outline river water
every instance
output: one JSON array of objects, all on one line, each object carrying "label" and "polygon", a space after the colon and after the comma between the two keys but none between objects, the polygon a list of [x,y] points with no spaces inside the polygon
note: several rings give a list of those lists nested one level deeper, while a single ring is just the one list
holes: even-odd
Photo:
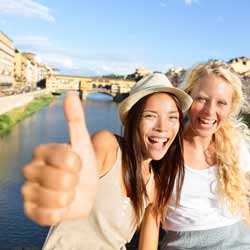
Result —
[{"label": "river water", "polygon": [[[68,142],[68,136],[67,125],[64,118],[63,109],[63,98],[59,97],[50,105],[39,112],[21,122],[15,126],[9,134],[0,139],[0,250],[40,250],[49,228],[44,227],[40,227],[25,217],[22,207],[22,200],[20,190],[24,180],[22,174],[22,166],[28,162],[31,158],[32,150],[36,144],[55,142],[60,143]],[[83,104],[88,128],[91,134],[100,129],[108,129],[118,134],[121,134],[121,125],[119,119],[117,108],[117,103],[110,101],[105,101],[97,94],[97,100],[88,100]]]}]

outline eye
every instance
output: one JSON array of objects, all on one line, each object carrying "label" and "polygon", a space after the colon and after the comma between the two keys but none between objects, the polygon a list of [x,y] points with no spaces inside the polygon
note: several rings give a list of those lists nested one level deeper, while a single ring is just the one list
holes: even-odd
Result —
[{"label": "eye", "polygon": [[228,105],[227,104],[227,102],[223,101],[218,101],[218,104],[224,106]]},{"label": "eye", "polygon": [[179,120],[179,116],[170,116],[170,118],[169,116],[170,120],[176,121]]},{"label": "eye", "polygon": [[206,102],[206,99],[204,97],[198,96],[196,99],[197,101],[202,103]]},{"label": "eye", "polygon": [[145,118],[149,119],[153,119],[157,116],[155,114],[147,113],[145,113],[145,115],[144,113],[142,117]]}]

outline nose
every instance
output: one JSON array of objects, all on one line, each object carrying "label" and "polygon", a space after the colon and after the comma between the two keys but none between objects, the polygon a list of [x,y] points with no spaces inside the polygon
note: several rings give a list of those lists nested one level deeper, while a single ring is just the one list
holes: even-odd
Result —
[{"label": "nose", "polygon": [[206,102],[206,103],[204,107],[204,112],[209,115],[214,114],[216,109],[216,107],[215,102],[211,101],[210,101]]},{"label": "nose", "polygon": [[155,130],[160,131],[166,131],[168,129],[169,123],[166,118],[159,118],[157,121],[155,128]]}]

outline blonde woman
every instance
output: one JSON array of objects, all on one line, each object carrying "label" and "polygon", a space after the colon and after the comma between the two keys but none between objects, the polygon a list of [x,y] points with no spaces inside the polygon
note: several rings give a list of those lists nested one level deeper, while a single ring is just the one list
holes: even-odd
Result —
[{"label": "blonde woman", "polygon": [[[189,120],[184,133],[184,148],[185,176],[178,206],[176,206],[175,190],[169,202],[168,212],[163,220],[163,226],[166,232],[159,249],[173,250],[184,250],[188,249],[197,250],[250,250],[250,229],[246,226],[249,222],[249,210],[247,198],[249,194],[249,187],[246,176],[250,169],[250,157],[248,149],[249,137],[249,131],[247,127],[238,117],[241,108],[244,102],[242,91],[241,80],[225,63],[218,61],[210,61],[193,68],[188,77],[185,90],[193,99],[193,103],[189,111]],[[157,248],[159,220],[154,220],[154,214],[148,209],[144,226],[141,233],[140,248],[144,250]]]}]

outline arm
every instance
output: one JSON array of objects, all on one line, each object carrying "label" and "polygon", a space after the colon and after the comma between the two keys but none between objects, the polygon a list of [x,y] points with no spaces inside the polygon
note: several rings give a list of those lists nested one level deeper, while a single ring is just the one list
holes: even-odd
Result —
[{"label": "arm", "polygon": [[119,145],[115,136],[112,132],[106,130],[102,130],[95,133],[92,137],[92,142],[97,161],[97,166],[98,176],[100,177],[106,174],[110,169],[113,165],[116,160],[116,155]]},{"label": "arm", "polygon": [[[41,225],[54,225],[64,220],[88,216],[92,208],[97,190],[98,177],[97,170],[97,161],[92,143],[86,126],[84,114],[82,109],[82,105],[78,97],[72,94],[65,97],[64,109],[69,131],[69,144],[52,144],[40,145],[34,150],[31,162],[24,167],[25,182],[22,188],[24,210],[27,216],[32,220]],[[101,162],[103,160],[97,159]]]},{"label": "arm", "polygon": [[[250,185],[250,151],[249,146],[246,141],[242,140],[240,144],[240,167],[243,172],[245,175],[247,183],[247,185]],[[249,204],[250,195],[248,194],[246,198],[247,198],[246,204],[245,205],[242,209],[243,215],[243,222],[244,222],[246,226],[250,228],[250,202]],[[249,189],[250,191],[250,186]]]},{"label": "arm", "polygon": [[[248,193],[247,198],[247,200],[245,206],[243,208],[243,221],[248,228],[250,228],[250,204],[249,199],[250,201],[250,196]],[[250,185],[250,173],[249,170],[246,174],[247,184]]]},{"label": "arm", "polygon": [[152,207],[152,205],[149,205],[146,209],[144,217],[142,223],[140,232],[139,249],[140,250],[156,250],[158,249],[159,233],[160,223],[160,219],[155,217],[153,214]]},{"label": "arm", "polygon": [[245,206],[243,208],[243,221],[245,225],[249,228],[250,228],[250,215],[249,208],[249,204],[245,204]]}]

